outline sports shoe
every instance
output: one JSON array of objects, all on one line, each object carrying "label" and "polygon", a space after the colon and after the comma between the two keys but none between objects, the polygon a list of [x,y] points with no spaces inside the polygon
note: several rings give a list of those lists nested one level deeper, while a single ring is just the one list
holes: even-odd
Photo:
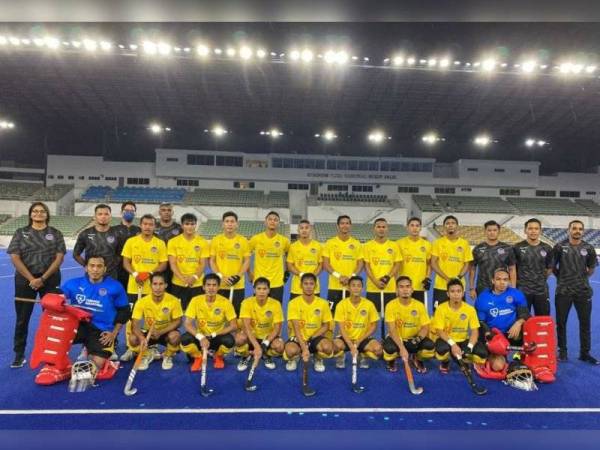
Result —
[{"label": "sports shoe", "polygon": [[213,363],[213,367],[216,369],[224,369],[225,365],[224,360],[222,355],[218,353],[215,353]]},{"label": "sports shoe", "polygon": [[86,347],[84,345],[77,357],[77,361],[83,361],[88,359],[88,352]]},{"label": "sports shoe", "polygon": [[592,365],[596,365],[600,364],[600,362],[595,358],[589,354],[582,354],[581,356],[580,354],[579,360],[586,362]]},{"label": "sports shoe", "polygon": [[26,360],[22,354],[15,354],[15,357],[13,361],[10,366],[10,368],[20,368],[24,366],[26,362]]},{"label": "sports shoe", "polygon": [[202,356],[201,356],[193,358],[192,366],[190,368],[191,373],[192,372],[197,372],[201,370],[202,363],[203,359]]},{"label": "sports shoe", "polygon": [[369,367],[370,367],[368,358],[363,356],[360,356],[359,361],[359,367],[362,369],[369,369]]},{"label": "sports shoe", "polygon": [[285,367],[286,369],[286,371],[295,371],[297,368],[297,359],[291,359],[293,360],[288,360]]},{"label": "sports shoe", "polygon": [[173,368],[173,360],[172,356],[165,356],[167,355],[163,356],[163,357],[161,366],[163,370],[169,370]]},{"label": "sports shoe", "polygon": [[149,352],[151,352],[152,355],[154,360],[158,360],[162,359],[162,354],[159,349],[158,346],[152,346],[148,348]]},{"label": "sports shoe", "polygon": [[127,362],[133,360],[136,356],[135,352],[131,351],[133,350],[128,349],[125,353],[120,356],[119,360],[122,362]]},{"label": "sports shoe", "polygon": [[444,374],[448,374],[450,370],[450,361],[442,361],[439,367],[440,373]]},{"label": "sports shoe", "polygon": [[144,371],[148,369],[150,364],[154,359],[153,360],[153,355],[150,353],[146,354],[148,355],[143,356],[139,366],[137,370],[140,371]]},{"label": "sports shoe", "polygon": [[392,360],[387,362],[387,370],[392,373],[397,372],[398,368],[397,367],[396,360]]},{"label": "sports shoe", "polygon": [[562,362],[566,362],[568,360],[568,356],[566,350],[561,350],[559,351],[558,360]]},{"label": "sports shoe", "polygon": [[411,364],[414,368],[417,373],[422,374],[426,373],[427,369],[422,361],[417,358],[413,355],[410,360]]},{"label": "sports shoe", "polygon": [[241,357],[237,365],[237,370],[240,372],[247,370],[251,359],[251,356],[247,356],[245,357]]},{"label": "sports shoe", "polygon": [[338,369],[344,369],[345,367],[345,354],[339,355],[336,359],[335,367]]},{"label": "sports shoe", "polygon": [[272,358],[273,357],[268,356],[264,358],[264,365],[267,369],[272,370],[276,369],[276,365]]},{"label": "sports shoe", "polygon": [[322,359],[317,357],[316,357],[314,361],[314,370],[321,373],[325,371],[326,370],[325,365]]},{"label": "sports shoe", "polygon": [[113,351],[113,352],[109,358],[110,361],[115,362],[119,361],[119,356],[116,351]]}]

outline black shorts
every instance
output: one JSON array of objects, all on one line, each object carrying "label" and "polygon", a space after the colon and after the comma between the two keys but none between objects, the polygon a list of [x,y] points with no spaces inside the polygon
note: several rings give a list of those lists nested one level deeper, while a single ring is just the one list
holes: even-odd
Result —
[{"label": "black shorts", "polygon": [[[361,341],[357,348],[360,353],[364,353],[366,346],[372,341],[376,339],[371,336],[367,337]],[[344,344],[344,351],[348,351],[350,350],[347,343],[340,334],[339,336],[336,336],[336,338],[341,340]]]},{"label": "black shorts", "polygon": [[[335,312],[335,309],[338,303],[344,298],[343,295],[344,291],[342,290],[329,289],[327,293],[327,299],[329,303],[331,312]],[[349,291],[347,288],[345,291],[347,296],[349,295]]]},{"label": "black shorts", "polygon": [[366,298],[372,302],[375,306],[376,309],[379,313],[381,317],[385,312],[385,308],[390,301],[398,296],[394,293],[383,293],[383,312],[381,309],[381,292],[366,292]]},{"label": "black shorts", "polygon": [[[209,350],[217,351],[221,345],[222,345],[228,348],[233,348],[235,344],[235,340],[234,336],[230,333],[222,335],[219,335],[214,338],[210,338],[210,336],[206,336],[209,340]],[[200,342],[192,335],[188,331],[182,335],[181,340],[182,345],[186,345],[193,342],[200,350],[201,348]]]},{"label": "black shorts", "polygon": [[231,300],[235,311],[237,316],[239,317],[240,310],[241,308],[241,304],[245,297],[245,288],[239,289],[233,289],[233,294],[230,289],[219,289],[218,294],[230,300],[230,293],[232,295]]},{"label": "black shorts", "polygon": [[178,298],[180,301],[184,313],[192,298],[196,296],[201,295],[204,293],[202,286],[194,287],[189,287],[181,286],[173,284],[171,287],[171,294]]},{"label": "black shorts", "polygon": [[279,286],[281,287],[274,287],[270,288],[270,290],[269,297],[270,297],[277,300],[282,304],[284,291],[284,286]]},{"label": "black shorts", "polygon": [[89,322],[81,322],[78,328],[76,336],[73,342],[75,344],[83,344],[90,355],[97,356],[103,358],[109,358],[112,354],[114,350],[110,347],[105,347],[100,341],[102,331]]},{"label": "black shorts", "polygon": [[[248,339],[248,343],[249,349],[250,351],[254,350],[254,347],[251,341],[249,340]],[[279,339],[282,337],[280,336],[275,336],[272,341],[269,342],[271,343],[277,339]],[[263,341],[259,339],[256,340],[260,343],[259,344]],[[270,349],[270,344],[269,347]]]},{"label": "black shorts", "polygon": [[414,290],[412,294],[412,298],[421,302],[422,303],[424,303],[425,295],[424,296],[425,292],[423,291]]},{"label": "black shorts", "polygon": [[[314,354],[318,352],[317,347],[320,342],[327,337],[322,335],[320,336],[316,336],[318,337],[308,339],[307,343],[310,354]],[[293,336],[289,338],[287,342],[295,343],[296,345],[300,346],[295,336]]]}]

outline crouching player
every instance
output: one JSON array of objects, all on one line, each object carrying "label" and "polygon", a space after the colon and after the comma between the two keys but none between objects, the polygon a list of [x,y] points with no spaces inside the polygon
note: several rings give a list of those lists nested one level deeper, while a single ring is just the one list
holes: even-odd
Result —
[{"label": "crouching player", "polygon": [[269,296],[270,288],[270,281],[264,277],[259,277],[254,282],[254,296],[244,299],[241,305],[240,316],[242,323],[242,330],[238,333],[237,341],[244,344],[235,350],[243,356],[237,366],[238,371],[245,371],[250,363],[253,356],[247,353],[252,352],[255,359],[263,359],[266,368],[272,370],[277,367],[271,357],[279,357],[283,354],[284,343],[281,337],[281,329],[284,318],[281,303]]},{"label": "crouching player", "polygon": [[301,278],[302,295],[291,300],[288,305],[288,331],[290,336],[285,345],[284,357],[287,361],[286,370],[291,371],[296,370],[298,357],[302,357],[304,362],[308,362],[310,354],[315,354],[314,363],[314,369],[318,372],[325,372],[324,358],[331,358],[333,354],[333,341],[324,335],[332,325],[333,320],[328,302],[314,294],[316,283],[316,276],[311,273],[304,273]]},{"label": "crouching player", "polygon": [[223,356],[231,351],[236,342],[233,332],[237,329],[236,315],[232,304],[224,297],[217,293],[221,281],[218,275],[211,273],[204,277],[203,284],[204,294],[192,298],[185,312],[184,327],[186,331],[181,338],[181,349],[187,354],[194,359],[191,368],[191,372],[200,371],[202,363],[202,349],[206,349],[214,352],[214,369],[221,369],[225,366]]},{"label": "crouching player", "polygon": [[373,302],[361,296],[364,282],[360,276],[351,276],[348,282],[350,296],[340,301],[336,307],[334,319],[341,334],[334,339],[334,347],[337,357],[336,368],[343,369],[345,365],[345,351],[350,351],[352,356],[360,359],[360,367],[366,369],[370,368],[366,357],[376,360],[382,356],[382,346],[373,336],[379,320],[379,316]]},{"label": "crouching player", "polygon": [[422,302],[411,297],[413,293],[412,280],[407,276],[399,276],[396,281],[396,298],[389,302],[385,309],[385,321],[387,326],[388,334],[383,342],[383,353],[389,372],[397,372],[396,360],[399,356],[404,360],[408,360],[418,373],[426,373],[426,368],[422,361],[432,358],[434,354],[434,342],[429,338],[430,324],[431,320]]},{"label": "crouching player", "polygon": [[[134,352],[139,353],[141,343],[148,338],[147,345],[152,346],[159,344],[167,347],[162,356],[162,370],[170,370],[173,366],[172,359],[179,349],[180,339],[180,334],[178,330],[183,314],[180,300],[166,291],[167,284],[163,273],[157,273],[152,275],[150,280],[151,294],[142,298],[135,304],[132,315],[132,333],[129,338],[129,344]],[[146,370],[154,358],[154,352],[147,350],[137,370]],[[152,331],[148,337],[147,334],[150,328],[153,324]],[[142,321],[145,326],[142,330]]]}]

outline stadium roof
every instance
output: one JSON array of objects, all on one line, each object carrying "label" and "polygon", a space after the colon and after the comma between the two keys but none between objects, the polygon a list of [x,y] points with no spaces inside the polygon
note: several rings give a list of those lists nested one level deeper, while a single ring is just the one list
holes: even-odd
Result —
[{"label": "stadium roof", "polygon": [[[555,66],[567,60],[600,67],[600,28],[595,23],[583,24],[426,24],[371,23],[367,24],[162,24],[0,25],[0,36],[28,38],[51,35],[66,43],[96,35],[113,43],[111,51],[92,53],[45,49],[25,45],[0,47],[0,120],[7,118],[16,124],[13,130],[0,130],[0,160],[39,161],[42,166],[45,153],[102,155],[111,159],[152,160],[155,147],[232,150],[240,151],[425,156],[448,162],[459,158],[541,159],[545,170],[583,170],[600,162],[597,150],[600,143],[600,71],[580,76],[561,75]],[[196,44],[203,42],[212,50],[247,45],[269,51],[263,62],[213,55],[205,61],[196,53]],[[146,40],[191,48],[189,53],[147,56],[141,50],[131,51],[128,45]],[[348,63],[343,66],[316,59],[329,48],[347,51]],[[365,136],[376,127],[392,138],[377,147],[369,144]],[[314,61],[306,63],[289,59],[292,49],[314,49]],[[488,74],[465,62],[481,64],[488,54],[497,59],[497,69]],[[473,138],[484,131],[495,141],[484,150],[473,145]],[[446,140],[430,147],[423,143],[422,135],[433,130]],[[549,68],[522,74],[518,67],[530,59]],[[339,137],[329,144],[314,136],[330,126]],[[206,131],[218,122],[230,132],[219,140]],[[394,56],[417,58],[415,66],[394,67]],[[448,57],[451,65],[447,70],[428,66],[428,60]],[[550,145],[532,150],[523,144],[527,137],[546,141]],[[154,121],[172,130],[156,136],[150,133],[147,126]],[[274,126],[284,133],[277,141],[258,133]]]}]

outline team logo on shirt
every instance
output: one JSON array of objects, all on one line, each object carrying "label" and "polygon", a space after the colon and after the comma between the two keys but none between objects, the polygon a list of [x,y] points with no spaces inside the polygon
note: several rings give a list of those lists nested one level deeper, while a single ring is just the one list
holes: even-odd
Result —
[{"label": "team logo on shirt", "polygon": [[365,316],[367,315],[367,311],[365,309],[361,309],[363,310],[360,310],[360,314],[361,316]]},{"label": "team logo on shirt", "polygon": [[354,250],[355,248],[354,244],[351,244],[347,247],[351,250]]},{"label": "team logo on shirt", "polygon": [[235,243],[234,246],[235,249],[239,249],[240,248],[240,244],[239,243]]},{"label": "team logo on shirt", "polygon": [[426,251],[426,249],[423,245],[421,248],[420,246],[420,251],[423,253],[427,252]]},{"label": "team logo on shirt", "polygon": [[168,307],[164,307],[162,310],[162,313],[165,315],[169,315],[170,310],[169,309]]},{"label": "team logo on shirt", "polygon": [[172,234],[176,236],[177,235],[181,232],[177,229],[173,229],[171,232]]},{"label": "team logo on shirt", "polygon": [[411,310],[411,315],[414,317],[416,317],[418,313],[417,312],[416,310]]},{"label": "team logo on shirt", "polygon": [[391,255],[393,253],[393,249],[389,248],[388,250],[387,248],[387,253]]},{"label": "team logo on shirt", "polygon": [[221,309],[219,308],[215,308],[214,311],[214,315],[220,315],[221,313]]},{"label": "team logo on shirt", "polygon": [[542,250],[541,249],[540,254],[542,257],[546,257],[547,256],[547,252],[544,250]]},{"label": "team logo on shirt", "polygon": [[313,311],[314,315],[319,316],[321,315],[321,313],[320,309],[316,309]]},{"label": "team logo on shirt", "polygon": [[464,251],[462,246],[458,246],[457,249],[458,252],[462,252]]},{"label": "team logo on shirt", "polygon": [[489,310],[490,315],[495,318],[496,317],[498,316],[499,312],[498,308],[493,308]]},{"label": "team logo on shirt", "polygon": [[54,239],[54,235],[50,233],[49,233],[45,235],[45,239],[49,241],[55,240]]},{"label": "team logo on shirt", "polygon": [[272,311],[268,310],[266,312],[265,310],[265,315],[267,318],[271,318],[273,314]]},{"label": "team logo on shirt", "polygon": [[195,247],[194,245],[194,250],[195,252],[199,252],[201,250],[200,246],[196,245]]},{"label": "team logo on shirt", "polygon": [[460,320],[463,321],[467,319],[467,315],[463,313],[463,314],[460,315]]},{"label": "team logo on shirt", "polygon": [[505,252],[506,251],[502,248],[499,248],[498,250],[498,254],[503,255]]},{"label": "team logo on shirt", "polygon": [[311,253],[316,254],[317,250],[315,248],[311,248],[310,251]]},{"label": "team logo on shirt", "polygon": [[588,255],[588,251],[586,249],[582,249],[581,248],[580,253],[582,256],[586,256]]},{"label": "team logo on shirt", "polygon": [[109,236],[107,236],[106,240],[109,244],[113,244],[115,241],[115,237],[111,235]]},{"label": "team logo on shirt", "polygon": [[512,303],[514,299],[513,298],[512,296],[507,296],[506,298],[506,302],[508,303]]},{"label": "team logo on shirt", "polygon": [[157,253],[158,252],[158,248],[156,246],[152,246],[150,250],[152,254],[153,253]]},{"label": "team logo on shirt", "polygon": [[276,247],[280,247],[280,242],[275,242],[274,245]]},{"label": "team logo on shirt", "polygon": [[107,289],[105,288],[100,288],[98,292],[100,296],[105,296],[107,293]]}]

